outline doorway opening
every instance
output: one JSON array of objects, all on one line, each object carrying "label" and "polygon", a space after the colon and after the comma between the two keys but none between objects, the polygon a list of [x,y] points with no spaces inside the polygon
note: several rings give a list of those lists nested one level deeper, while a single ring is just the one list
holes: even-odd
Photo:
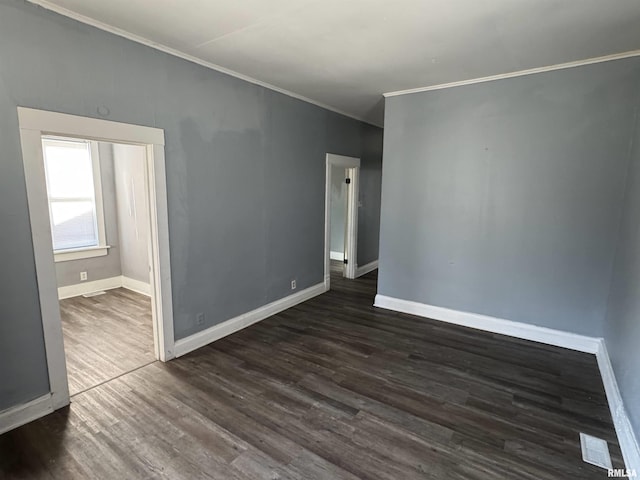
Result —
[{"label": "doorway opening", "polygon": [[50,388],[50,406],[52,410],[68,405],[70,393],[76,394],[156,360],[165,361],[173,357],[174,347],[164,153],[164,132],[158,129],[18,107],[22,149]]},{"label": "doorway opening", "polygon": [[348,207],[347,202],[348,189],[350,180],[348,170],[337,166],[332,168],[331,183],[331,193],[330,226],[331,231],[330,242],[331,273],[340,273],[343,277],[346,276],[346,271],[347,263],[343,263],[347,257],[346,253],[347,233],[346,224]]},{"label": "doorway opening", "polygon": [[148,190],[145,162],[146,152],[143,146],[94,141],[86,139],[43,135],[42,140],[44,165],[54,258],[64,340],[69,392],[72,396],[155,361],[151,304],[150,253]]},{"label": "doorway opening", "polygon": [[327,291],[330,287],[331,274],[340,274],[344,277],[350,279],[356,278],[357,264],[357,234],[358,212],[358,191],[360,167],[360,159],[327,153],[326,161],[325,216],[325,284]]}]

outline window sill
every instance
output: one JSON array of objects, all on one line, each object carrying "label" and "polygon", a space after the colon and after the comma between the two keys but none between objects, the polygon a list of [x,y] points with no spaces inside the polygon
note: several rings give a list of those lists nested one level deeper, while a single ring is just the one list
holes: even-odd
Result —
[{"label": "window sill", "polygon": [[106,256],[110,247],[111,246],[99,246],[97,247],[92,247],[66,250],[54,252],[54,260],[56,263],[61,262],[68,261],[91,258],[95,257]]}]

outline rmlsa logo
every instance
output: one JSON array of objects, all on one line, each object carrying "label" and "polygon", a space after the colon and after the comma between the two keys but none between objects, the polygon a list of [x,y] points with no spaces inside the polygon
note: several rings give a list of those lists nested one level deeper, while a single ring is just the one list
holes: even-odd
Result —
[{"label": "rmlsa logo", "polygon": [[608,477],[619,478],[637,478],[637,473],[635,469],[608,469]]}]

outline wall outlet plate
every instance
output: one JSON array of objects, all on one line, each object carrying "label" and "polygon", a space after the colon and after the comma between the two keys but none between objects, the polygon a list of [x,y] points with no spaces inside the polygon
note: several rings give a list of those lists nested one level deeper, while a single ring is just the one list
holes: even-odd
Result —
[{"label": "wall outlet plate", "polygon": [[196,321],[197,325],[203,325],[205,320],[205,314],[201,312],[201,313],[196,314]]},{"label": "wall outlet plate", "polygon": [[80,273],[80,280],[82,281],[86,281],[88,279],[87,272],[85,271],[81,272]]},{"label": "wall outlet plate", "polygon": [[291,281],[291,290],[295,290],[297,288],[297,284],[295,279]]}]

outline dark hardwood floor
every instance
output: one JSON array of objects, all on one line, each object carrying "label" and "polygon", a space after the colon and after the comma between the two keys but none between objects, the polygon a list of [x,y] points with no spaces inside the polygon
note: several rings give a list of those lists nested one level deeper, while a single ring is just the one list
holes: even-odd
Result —
[{"label": "dark hardwood floor", "polygon": [[60,303],[70,394],[74,395],[147,364],[155,360],[150,298],[123,288],[107,290],[105,294],[86,298],[82,296],[61,300]]},{"label": "dark hardwood floor", "polygon": [[0,437],[0,474],[1,478],[68,479],[81,478],[122,479],[153,478],[286,479],[598,479],[607,478],[605,470],[581,462],[579,431],[607,439],[616,468],[623,465],[594,356],[371,308],[376,286],[376,271],[352,282],[334,274],[331,291],[170,363],[154,363],[75,396],[71,406]]}]

